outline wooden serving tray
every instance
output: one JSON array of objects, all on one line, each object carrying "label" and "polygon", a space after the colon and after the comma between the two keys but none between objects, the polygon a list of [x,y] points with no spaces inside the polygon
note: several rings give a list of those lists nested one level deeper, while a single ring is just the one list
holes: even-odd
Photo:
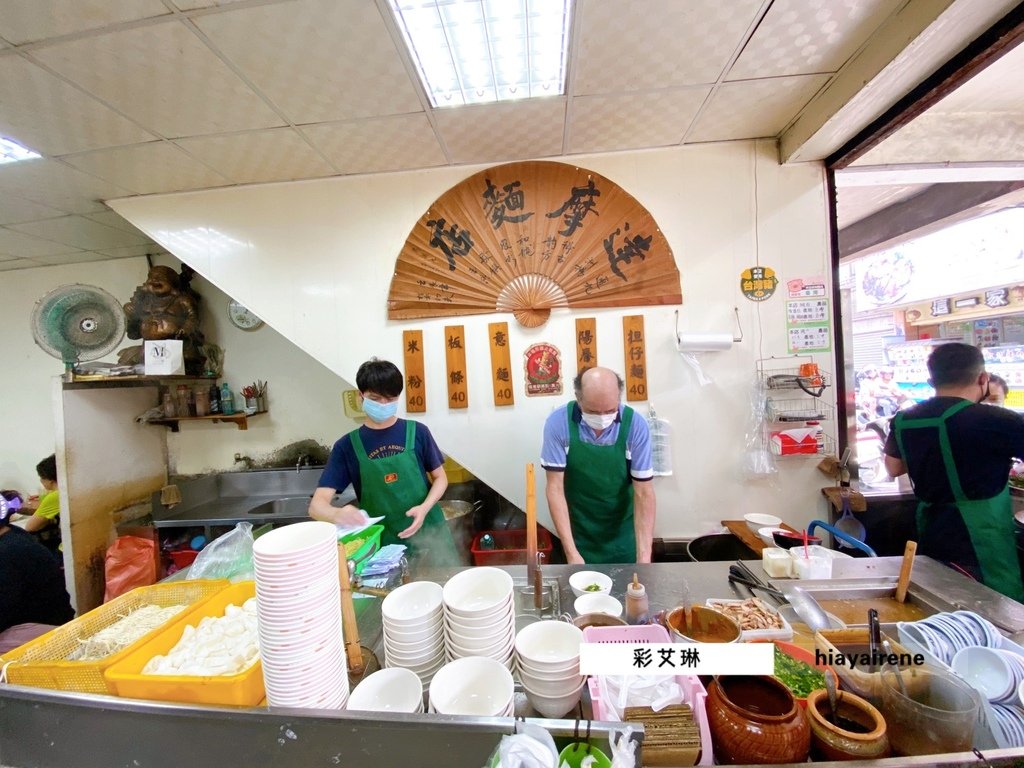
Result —
[{"label": "wooden serving tray", "polygon": [[[746,522],[742,520],[723,520],[722,524],[727,527],[729,531],[739,538],[744,544],[754,551],[756,555],[761,555],[763,549],[767,546],[755,532],[751,531]],[[797,531],[786,523],[782,523],[777,527],[795,532]]]}]

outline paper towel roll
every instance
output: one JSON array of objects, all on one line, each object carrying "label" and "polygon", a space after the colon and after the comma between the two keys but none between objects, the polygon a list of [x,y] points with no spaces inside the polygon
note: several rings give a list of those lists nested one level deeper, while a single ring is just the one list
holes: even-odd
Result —
[{"label": "paper towel roll", "polygon": [[730,349],[733,343],[733,338],[730,334],[718,333],[684,333],[678,335],[678,348],[680,352],[685,353],[701,352],[722,351]]}]

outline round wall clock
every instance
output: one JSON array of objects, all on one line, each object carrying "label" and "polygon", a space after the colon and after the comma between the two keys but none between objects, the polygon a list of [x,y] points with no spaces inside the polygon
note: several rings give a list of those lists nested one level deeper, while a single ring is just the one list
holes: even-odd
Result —
[{"label": "round wall clock", "polygon": [[238,301],[232,300],[228,306],[228,313],[230,321],[238,328],[244,330],[255,330],[263,325],[263,321]]}]

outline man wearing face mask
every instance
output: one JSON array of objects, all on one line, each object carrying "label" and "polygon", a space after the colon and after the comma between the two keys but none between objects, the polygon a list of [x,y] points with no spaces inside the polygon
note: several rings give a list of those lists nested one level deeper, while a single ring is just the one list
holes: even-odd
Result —
[{"label": "man wearing face mask", "polygon": [[541,461],[547,478],[546,496],[554,524],[569,563],[650,563],[655,517],[655,497],[652,485],[653,471],[650,436],[646,420],[620,403],[623,383],[616,373],[606,368],[595,367],[584,370],[574,381],[576,400],[552,413],[545,422]]},{"label": "man wearing face mask", "polygon": [[[364,521],[363,509],[372,517],[384,516],[382,545],[400,543],[408,546],[410,559],[417,558],[429,561],[431,565],[456,565],[459,560],[452,537],[438,502],[448,486],[441,453],[426,425],[397,417],[398,399],[404,387],[403,373],[392,363],[372,358],[358,369],[356,382],[367,419],[364,425],[344,436],[335,443],[310,504],[309,513],[314,519],[345,525],[354,525]],[[352,486],[359,502],[338,507],[331,506],[333,495]]]},{"label": "man wearing face mask", "polygon": [[894,416],[885,449],[885,467],[892,477],[908,473],[918,498],[917,525],[921,553],[969,572],[988,586],[1016,600],[1024,600],[1024,586],[1014,541],[1013,515],[1007,480],[1013,457],[1024,455],[1024,417],[1009,410],[980,405],[989,394],[989,378],[980,349],[963,343],[948,343],[937,346],[926,361],[936,396]]}]

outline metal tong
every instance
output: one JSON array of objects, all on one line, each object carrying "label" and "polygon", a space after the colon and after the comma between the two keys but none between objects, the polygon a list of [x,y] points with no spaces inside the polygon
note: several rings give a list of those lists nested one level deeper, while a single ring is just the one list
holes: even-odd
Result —
[{"label": "metal tong", "polygon": [[728,579],[732,583],[745,585],[751,590],[759,590],[773,597],[776,601],[781,603],[786,602],[785,596],[779,591],[761,582],[755,574],[750,569],[738,562],[730,566]]}]

